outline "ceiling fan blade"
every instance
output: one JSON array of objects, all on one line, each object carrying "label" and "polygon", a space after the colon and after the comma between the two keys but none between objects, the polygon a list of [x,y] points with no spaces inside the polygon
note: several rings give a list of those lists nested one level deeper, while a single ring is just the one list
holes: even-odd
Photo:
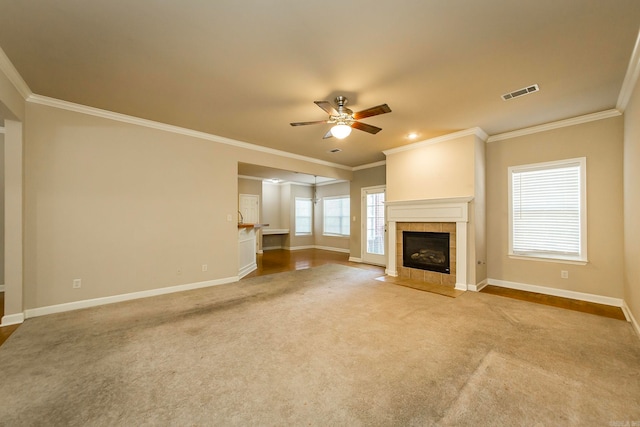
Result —
[{"label": "ceiling fan blade", "polygon": [[338,113],[332,105],[327,101],[315,101],[313,102],[317,105],[330,115],[338,115]]},{"label": "ceiling fan blade", "polygon": [[323,120],[319,121],[315,121],[303,122],[298,122],[290,123],[291,126],[299,126],[316,124],[320,124],[329,123],[329,121],[327,120]]},{"label": "ceiling fan blade", "polygon": [[383,129],[381,129],[381,128],[367,124],[355,121],[351,125],[351,127],[359,130],[367,132],[372,134],[376,134]]},{"label": "ceiling fan blade", "polygon": [[333,137],[332,132],[331,134],[331,130],[329,130],[323,137],[323,139],[327,139]]},{"label": "ceiling fan blade", "polygon": [[369,108],[353,114],[353,118],[356,120],[360,120],[360,119],[373,116],[387,113],[392,112],[390,108],[387,104],[384,104]]}]

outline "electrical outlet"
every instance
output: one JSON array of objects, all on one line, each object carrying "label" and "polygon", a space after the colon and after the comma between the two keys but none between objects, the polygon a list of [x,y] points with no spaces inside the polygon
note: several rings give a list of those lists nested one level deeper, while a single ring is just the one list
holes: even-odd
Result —
[{"label": "electrical outlet", "polygon": [[569,277],[569,272],[566,270],[561,270],[561,274],[560,275],[562,279],[568,279]]},{"label": "electrical outlet", "polygon": [[73,288],[78,289],[76,288],[81,288],[81,279],[73,279]]},{"label": "electrical outlet", "polygon": [[177,275],[181,275],[182,271],[181,268],[177,268],[176,273]]},{"label": "electrical outlet", "polygon": [[202,271],[204,272],[208,271],[208,266],[207,264],[203,264],[202,267]]}]

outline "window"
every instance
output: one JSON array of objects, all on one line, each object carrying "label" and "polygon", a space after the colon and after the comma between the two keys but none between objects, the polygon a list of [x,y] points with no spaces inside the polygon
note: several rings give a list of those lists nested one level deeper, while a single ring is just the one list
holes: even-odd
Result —
[{"label": "window", "polygon": [[350,232],[350,200],[349,196],[341,196],[337,197],[327,197],[323,199],[323,235],[344,236],[349,236]]},{"label": "window", "polygon": [[586,157],[553,162],[509,167],[510,256],[518,256],[582,262],[587,262],[586,243]]},{"label": "window", "polygon": [[307,198],[299,198],[295,197],[295,235],[312,235],[312,203],[311,199]]}]

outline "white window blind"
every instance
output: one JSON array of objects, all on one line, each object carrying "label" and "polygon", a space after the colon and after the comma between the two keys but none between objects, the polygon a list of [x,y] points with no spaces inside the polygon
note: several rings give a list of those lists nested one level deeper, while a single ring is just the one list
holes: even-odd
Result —
[{"label": "white window blind", "polygon": [[295,234],[297,235],[312,234],[312,203],[311,199],[305,198],[295,198]]},{"label": "white window blind", "polygon": [[350,198],[347,196],[342,196],[338,197],[323,198],[323,234],[328,235],[349,236],[350,232]]},{"label": "white window blind", "polygon": [[511,215],[510,240],[510,254],[515,255],[582,261],[586,261],[586,231],[585,170],[586,160],[582,158],[563,161],[514,167],[509,168],[510,180],[510,211]]}]

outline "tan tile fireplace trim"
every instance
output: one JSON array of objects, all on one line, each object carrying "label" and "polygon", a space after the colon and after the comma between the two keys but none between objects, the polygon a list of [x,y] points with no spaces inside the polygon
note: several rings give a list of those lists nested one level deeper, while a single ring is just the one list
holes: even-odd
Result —
[{"label": "tan tile fireplace trim", "polygon": [[[396,225],[396,261],[398,277],[411,279],[433,284],[455,286],[456,282],[456,222],[398,222]],[[428,232],[444,232],[450,234],[449,239],[450,274],[443,273],[412,268],[403,266],[403,240],[402,233],[405,231]]]},{"label": "tan tile fireplace trim", "polygon": [[398,262],[398,223],[455,223],[455,256],[456,260],[455,279],[455,288],[461,290],[468,290],[467,275],[467,262],[470,252],[467,236],[469,204],[473,199],[472,197],[461,197],[459,198],[432,199],[405,201],[390,201],[385,204],[389,236],[389,245],[386,274],[395,277],[399,276],[399,267],[403,264]]}]

